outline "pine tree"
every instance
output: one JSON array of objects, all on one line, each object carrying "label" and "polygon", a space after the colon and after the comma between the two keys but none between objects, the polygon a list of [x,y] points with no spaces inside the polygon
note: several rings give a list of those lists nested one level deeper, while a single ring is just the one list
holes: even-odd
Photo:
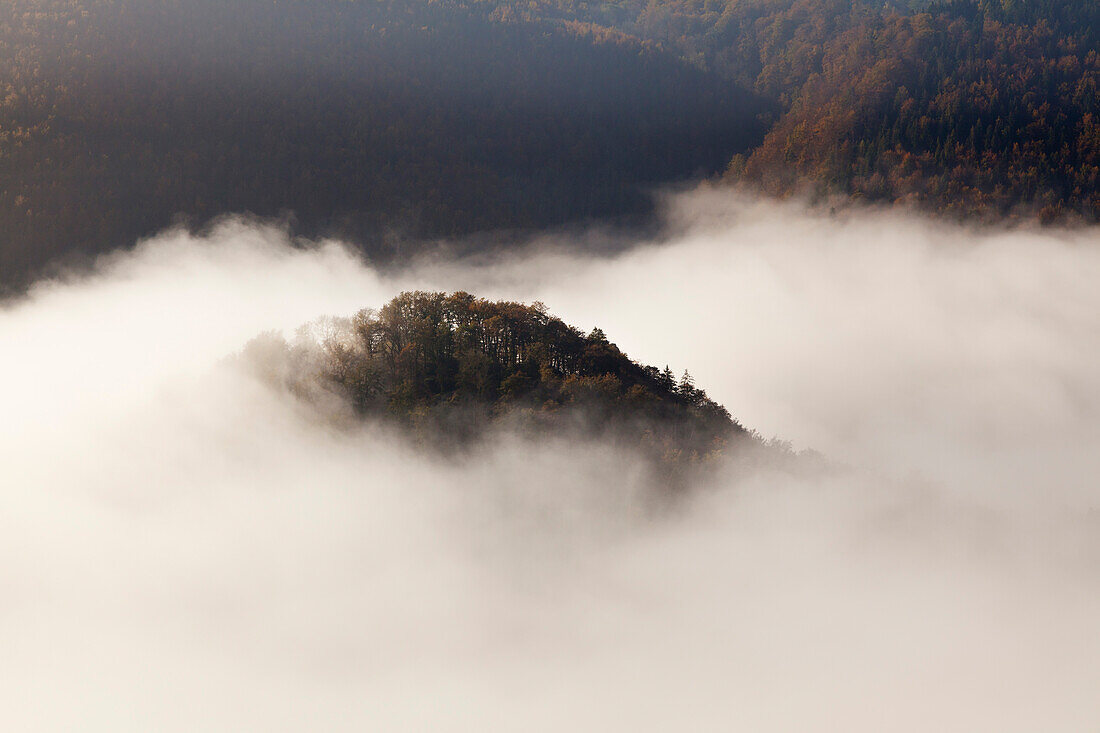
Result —
[{"label": "pine tree", "polygon": [[695,395],[694,379],[686,369],[681,378],[678,389],[681,396],[692,401]]},{"label": "pine tree", "polygon": [[676,381],[673,373],[669,366],[666,363],[666,366],[659,376],[659,383],[665,392],[672,392],[676,390]]}]

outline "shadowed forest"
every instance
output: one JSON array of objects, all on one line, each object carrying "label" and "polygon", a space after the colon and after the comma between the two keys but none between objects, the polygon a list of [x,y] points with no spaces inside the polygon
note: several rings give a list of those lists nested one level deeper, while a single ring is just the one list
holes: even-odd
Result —
[{"label": "shadowed forest", "polygon": [[1084,0],[1021,3],[999,0],[870,4],[854,0],[628,0],[606,2],[474,0],[396,1],[6,0],[0,3],[0,284],[16,287],[52,263],[76,263],[178,223],[197,227],[226,212],[281,219],[298,235],[346,237],[377,262],[400,260],[425,239],[589,222],[644,223],[654,207],[648,192],[658,186],[718,176],[780,196],[796,193],[911,205],[958,218],[1093,221],[1100,210],[1100,120],[1098,106],[1100,8]]},{"label": "shadowed forest", "polygon": [[913,204],[922,209],[958,217],[998,220],[1010,215],[1046,221],[1096,220],[1100,210],[1100,5],[1086,0],[915,0],[872,3],[855,0],[622,0],[602,3],[538,0],[509,4],[509,12],[532,18],[550,15],[569,27],[578,27],[573,18],[653,41],[708,71],[754,91],[779,109],[762,144],[747,155],[735,155],[726,176],[780,195],[801,191],[849,196],[879,202]]},{"label": "shadowed forest", "polygon": [[722,171],[732,151],[747,151],[764,133],[756,114],[767,106],[753,94],[727,84],[642,40],[576,34],[549,24],[505,24],[493,21],[487,6],[415,2],[145,0],[53,2],[0,2],[0,269],[8,280],[60,256],[111,250],[179,221],[200,225],[225,212],[286,219],[297,234],[336,235],[356,241],[376,260],[403,254],[403,243],[422,237],[457,236],[485,230],[547,227],[571,221],[638,216],[650,209],[646,187]]}]

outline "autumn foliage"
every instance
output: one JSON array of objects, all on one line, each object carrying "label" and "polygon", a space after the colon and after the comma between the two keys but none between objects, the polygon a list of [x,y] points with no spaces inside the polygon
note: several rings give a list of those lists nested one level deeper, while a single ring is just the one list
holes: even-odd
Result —
[{"label": "autumn foliage", "polygon": [[377,310],[364,309],[349,319],[328,319],[306,328],[289,344],[276,337],[259,338],[245,350],[253,363],[265,365],[269,379],[315,401],[318,390],[337,395],[361,417],[386,420],[433,444],[467,444],[501,423],[527,432],[565,431],[626,441],[665,463],[690,462],[718,456],[732,447],[756,440],[685,374],[677,381],[670,370],[634,363],[597,328],[586,334],[548,313],[544,306],[481,299],[467,293],[407,292]]}]

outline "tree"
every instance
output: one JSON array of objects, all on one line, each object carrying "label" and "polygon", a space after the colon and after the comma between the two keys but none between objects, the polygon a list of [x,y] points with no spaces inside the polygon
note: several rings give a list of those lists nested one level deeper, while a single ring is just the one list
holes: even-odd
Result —
[{"label": "tree", "polygon": [[685,370],[680,380],[678,387],[679,394],[686,399],[690,399],[694,397],[695,391],[694,379],[687,370]]},{"label": "tree", "polygon": [[[343,396],[362,417],[387,419],[445,442],[479,436],[497,417],[512,416],[538,430],[569,426],[625,437],[653,456],[717,454],[728,441],[747,434],[721,406],[710,401],[686,371],[678,386],[667,366],[663,371],[633,362],[596,329],[588,337],[541,308],[505,301],[494,302],[459,293],[406,292],[376,311],[365,309],[349,319],[325,319],[302,331],[298,343],[288,350],[285,369],[269,370],[271,378],[307,399],[326,389]],[[272,348],[269,339],[248,349],[269,354]]]},{"label": "tree", "polygon": [[659,376],[659,383],[664,390],[668,392],[673,392],[676,387],[676,381],[673,372],[667,364]]}]

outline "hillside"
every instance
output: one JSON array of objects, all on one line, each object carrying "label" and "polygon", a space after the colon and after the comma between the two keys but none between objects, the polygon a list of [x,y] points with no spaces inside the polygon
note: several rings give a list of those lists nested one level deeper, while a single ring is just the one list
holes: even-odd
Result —
[{"label": "hillside", "polygon": [[286,219],[298,235],[338,235],[357,241],[374,260],[403,253],[411,240],[500,229],[533,229],[579,221],[643,216],[651,209],[647,187],[721,172],[733,151],[746,151],[763,137],[759,99],[641,40],[618,35],[577,33],[541,22],[513,24],[494,21],[489,8],[455,2],[272,0],[0,0],[0,284],[19,280],[60,256],[91,255],[131,243],[179,220],[198,225],[229,211]]},{"label": "hillside", "polygon": [[645,223],[654,208],[648,193],[655,187],[716,176],[775,196],[803,193],[911,206],[950,216],[991,220],[1096,221],[1100,216],[1100,5],[1082,0],[1017,3],[1001,0],[863,2],[859,0],[399,0],[362,1],[328,0],[0,0],[0,290],[18,286],[57,262],[80,261],[155,233],[178,221],[196,227],[228,212],[283,220],[296,235],[345,237],[377,261],[402,260],[423,240],[594,222]]},{"label": "hillside", "polygon": [[513,14],[554,17],[567,26],[573,16],[660,44],[699,66],[756,91],[781,109],[762,144],[748,155],[735,155],[726,177],[778,195],[807,191],[889,203],[905,203],[943,214],[992,220],[1019,215],[1048,221],[1100,219],[1100,5],[1089,0],[967,0],[870,3],[853,0],[616,1],[596,4],[563,0],[538,0],[532,3],[505,3]]},{"label": "hillside", "polygon": [[927,13],[874,15],[854,25],[822,48],[820,68],[801,85],[788,111],[747,160],[737,159],[730,175],[757,183],[770,193],[786,193],[808,184],[823,192],[837,192],[876,201],[916,203],[920,207],[948,214],[992,220],[1015,214],[1051,221],[1079,219],[1095,221],[1100,214],[1100,6],[1090,3],[1027,3],[1006,10],[991,3],[958,2],[930,7]]},{"label": "hillside", "polygon": [[586,335],[547,312],[545,306],[483,300],[462,291],[454,294],[414,292],[401,294],[379,310],[362,310],[352,318],[323,321],[303,330],[293,343],[271,335],[254,340],[245,351],[246,360],[259,367],[267,380],[312,401],[334,392],[360,416],[394,422],[432,445],[463,446],[506,422],[510,428],[539,434],[555,432],[616,438],[638,449],[666,468],[719,456],[730,448],[759,441],[697,387],[687,372],[677,381],[670,370],[637,364],[618,349],[598,327]]}]

